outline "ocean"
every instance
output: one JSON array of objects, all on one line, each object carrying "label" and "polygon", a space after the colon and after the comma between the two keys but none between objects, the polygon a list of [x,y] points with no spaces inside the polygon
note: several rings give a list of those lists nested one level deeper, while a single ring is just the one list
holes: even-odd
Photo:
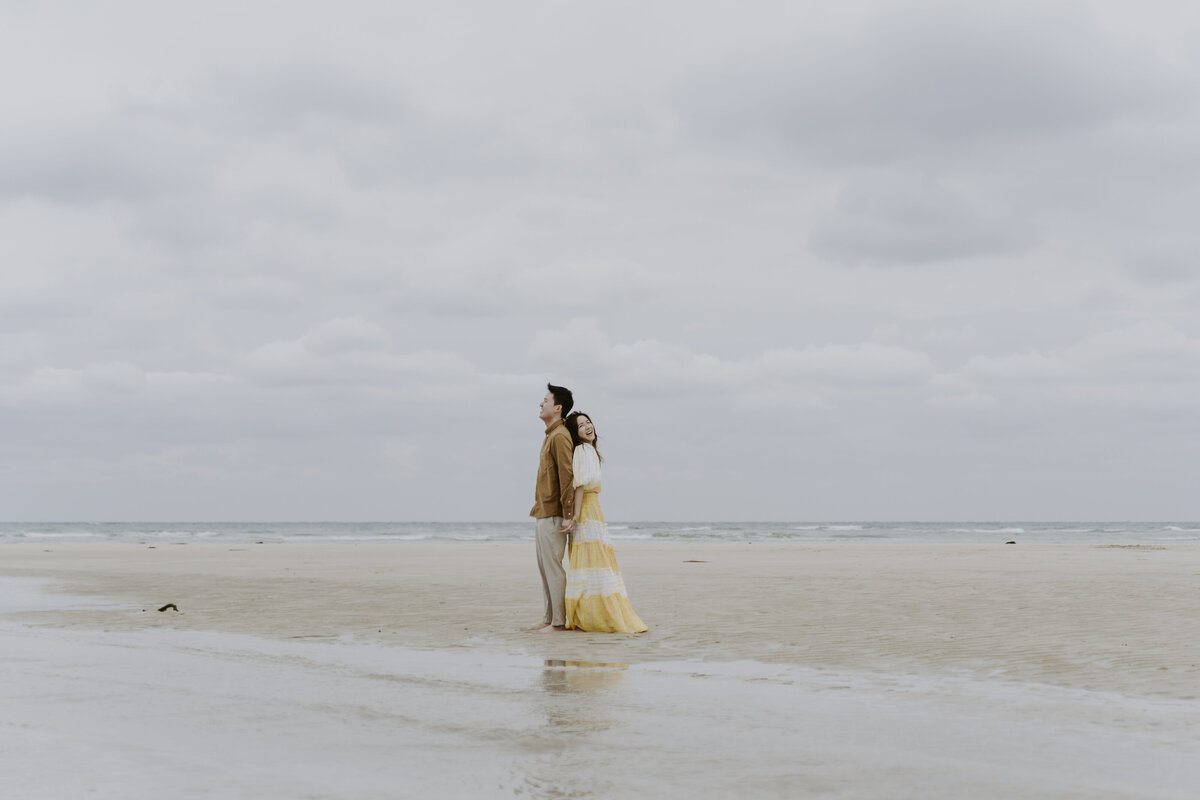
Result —
[{"label": "ocean", "polygon": [[[608,526],[612,540],[835,543],[840,542],[991,543],[1095,544],[1100,545],[1159,545],[1200,542],[1200,522],[1166,522],[752,522],[613,522]],[[533,534],[532,520],[513,522],[86,522],[0,523],[0,544],[26,542],[223,543],[386,542],[450,542],[462,544],[530,540]]]}]

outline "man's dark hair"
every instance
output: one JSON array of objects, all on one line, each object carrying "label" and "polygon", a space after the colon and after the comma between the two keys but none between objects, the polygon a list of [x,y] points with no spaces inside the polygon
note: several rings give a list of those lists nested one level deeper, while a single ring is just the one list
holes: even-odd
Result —
[{"label": "man's dark hair", "polygon": [[554,398],[555,404],[561,406],[561,412],[563,419],[567,416],[573,407],[573,396],[570,390],[564,387],[556,386],[548,383],[547,388]]}]

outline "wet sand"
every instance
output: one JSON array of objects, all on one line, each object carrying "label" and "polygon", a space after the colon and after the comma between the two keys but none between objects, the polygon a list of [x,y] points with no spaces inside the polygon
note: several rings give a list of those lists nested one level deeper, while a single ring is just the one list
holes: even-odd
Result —
[{"label": "wet sand", "polygon": [[[287,797],[691,796],[948,797],[1190,797],[1200,772],[1200,548],[881,544],[802,545],[617,542],[633,605],[651,628],[638,636],[521,633],[541,612],[532,544],[252,545],[8,545],[0,549],[0,577],[11,577],[0,620],[3,645],[4,751],[17,754],[16,786],[53,797],[226,796]],[[56,774],[48,760],[62,746],[81,756],[77,779]]]}]

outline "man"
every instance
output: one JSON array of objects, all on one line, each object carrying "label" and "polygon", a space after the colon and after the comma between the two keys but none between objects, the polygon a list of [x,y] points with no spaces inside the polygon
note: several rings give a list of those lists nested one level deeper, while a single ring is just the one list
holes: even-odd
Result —
[{"label": "man", "polygon": [[572,467],[573,441],[562,420],[573,407],[573,395],[568,389],[547,383],[548,390],[539,407],[539,416],[546,428],[540,455],[535,492],[535,503],[529,515],[535,518],[535,533],[537,559],[544,592],[544,613],[542,622],[524,629],[543,633],[565,629],[565,605],[566,573],[562,563],[567,540],[564,520],[573,520],[574,489]]}]

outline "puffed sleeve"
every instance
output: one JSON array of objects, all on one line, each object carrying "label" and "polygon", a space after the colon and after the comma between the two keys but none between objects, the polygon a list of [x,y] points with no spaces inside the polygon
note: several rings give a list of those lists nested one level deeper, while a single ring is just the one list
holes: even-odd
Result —
[{"label": "puffed sleeve", "polygon": [[573,485],[577,488],[582,486],[586,489],[600,482],[601,478],[601,470],[598,455],[594,447],[585,443],[576,447],[573,454],[572,468],[573,474]]}]

